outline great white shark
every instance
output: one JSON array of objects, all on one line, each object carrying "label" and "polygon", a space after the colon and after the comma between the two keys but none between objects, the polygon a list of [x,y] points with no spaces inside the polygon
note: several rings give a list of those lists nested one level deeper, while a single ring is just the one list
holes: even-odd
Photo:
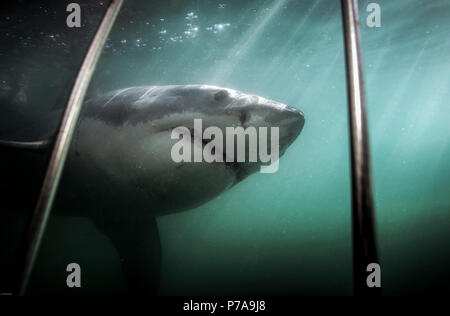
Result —
[{"label": "great white shark", "polygon": [[[82,216],[91,219],[95,226],[112,241],[121,259],[123,271],[130,293],[155,293],[159,279],[161,251],[156,217],[193,208],[214,198],[260,169],[262,162],[214,162],[176,163],[170,158],[171,148],[177,140],[171,137],[172,130],[179,126],[194,129],[194,119],[202,119],[203,128],[213,126],[225,131],[226,127],[279,127],[279,155],[281,156],[302,130],[305,120],[303,113],[293,107],[255,95],[246,94],[235,90],[207,85],[172,85],[158,86],[131,87],[110,92],[88,100],[84,104],[72,142],[55,204],[56,215]],[[40,139],[24,141],[13,139],[2,139],[0,143],[2,177],[1,186],[4,204],[10,210],[27,207],[33,207],[48,157],[51,140]]]}]

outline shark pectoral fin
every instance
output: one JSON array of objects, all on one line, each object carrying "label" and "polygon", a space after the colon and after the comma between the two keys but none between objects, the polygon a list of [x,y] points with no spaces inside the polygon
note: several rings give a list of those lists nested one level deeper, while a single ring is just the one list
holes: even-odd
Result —
[{"label": "shark pectoral fin", "polygon": [[96,221],[96,225],[112,242],[116,248],[121,261],[124,277],[127,284],[129,293],[135,295],[156,295],[159,286],[161,262],[161,250],[159,234],[156,219],[153,217],[135,219],[128,216],[126,219],[114,220],[103,220]]},{"label": "shark pectoral fin", "polygon": [[51,140],[27,141],[18,141],[0,140],[0,148],[6,148],[20,150],[45,150],[49,148],[51,144]]}]

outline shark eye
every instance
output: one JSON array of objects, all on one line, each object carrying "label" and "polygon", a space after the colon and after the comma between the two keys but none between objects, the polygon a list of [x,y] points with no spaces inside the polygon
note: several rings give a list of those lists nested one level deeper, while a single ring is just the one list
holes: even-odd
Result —
[{"label": "shark eye", "polygon": [[225,90],[221,90],[219,91],[214,94],[214,98],[216,101],[220,101],[225,99],[228,95],[228,92]]}]

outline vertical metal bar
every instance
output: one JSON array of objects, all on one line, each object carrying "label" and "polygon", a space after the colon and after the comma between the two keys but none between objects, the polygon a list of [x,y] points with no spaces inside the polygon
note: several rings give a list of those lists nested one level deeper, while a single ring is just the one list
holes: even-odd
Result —
[{"label": "vertical metal bar", "polygon": [[19,295],[25,294],[38,252],[50,213],[61,175],[70,145],[73,134],[86,92],[103,47],[122,4],[124,0],[112,0],[94,37],[80,69],[73,87],[60,125],[39,197],[30,222],[25,238],[24,252],[19,262],[20,276],[18,290]]},{"label": "vertical metal bar", "polygon": [[354,295],[379,294],[378,288],[368,288],[366,281],[368,273],[366,270],[369,263],[378,263],[377,257],[372,189],[368,133],[366,111],[366,104],[361,53],[358,10],[357,0],[341,0],[345,45],[347,77],[348,103],[350,130],[352,193],[352,224],[353,246],[353,267],[354,289]]}]

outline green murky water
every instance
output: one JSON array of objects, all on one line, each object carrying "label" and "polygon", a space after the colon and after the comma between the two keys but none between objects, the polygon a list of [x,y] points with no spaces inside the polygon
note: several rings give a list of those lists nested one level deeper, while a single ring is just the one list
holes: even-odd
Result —
[{"label": "green murky water", "polygon": [[[227,87],[259,95],[297,107],[305,113],[306,125],[300,136],[281,159],[279,172],[272,174],[255,174],[209,203],[192,210],[158,218],[162,245],[162,269],[160,291],[162,295],[185,294],[352,294],[349,160],[345,76],[342,30],[339,1],[324,0],[230,1],[174,1],[126,1],[109,38],[89,89],[90,96],[128,86],[202,83]],[[376,28],[362,27],[379,250],[382,272],[384,294],[424,294],[448,292],[450,255],[450,162],[450,83],[450,3],[445,0],[378,0],[382,10],[382,27]],[[55,4],[55,14],[49,5],[47,15],[57,30],[44,25],[39,27],[30,39],[11,23],[19,11],[7,16],[2,12],[3,22],[16,37],[12,40],[3,36],[4,41],[16,44],[12,48],[2,47],[2,109],[14,107],[30,117],[60,106],[68,92],[91,33],[64,29],[65,7]],[[70,294],[123,293],[125,289],[119,258],[112,244],[85,219],[59,217],[56,209],[49,226],[30,289],[31,293],[65,293]],[[83,287],[74,291],[65,287],[65,266],[70,262],[79,262],[83,269]],[[82,6],[86,16],[85,25],[91,29],[98,21],[107,3],[93,2]],[[369,1],[359,1],[362,23],[368,15],[365,9]],[[30,12],[30,19],[38,20],[45,7]]]}]

